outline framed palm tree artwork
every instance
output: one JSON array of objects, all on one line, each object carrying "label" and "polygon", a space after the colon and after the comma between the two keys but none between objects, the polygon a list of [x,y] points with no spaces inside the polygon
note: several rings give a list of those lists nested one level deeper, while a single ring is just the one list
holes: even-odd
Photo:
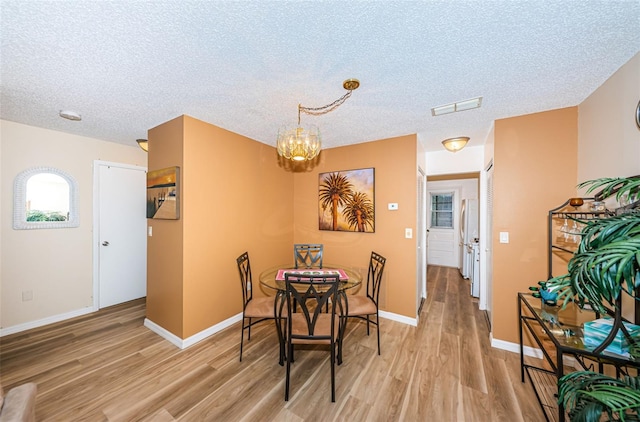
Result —
[{"label": "framed palm tree artwork", "polygon": [[359,169],[324,173],[319,173],[319,230],[360,232],[371,233],[375,232],[374,181],[374,168]]}]

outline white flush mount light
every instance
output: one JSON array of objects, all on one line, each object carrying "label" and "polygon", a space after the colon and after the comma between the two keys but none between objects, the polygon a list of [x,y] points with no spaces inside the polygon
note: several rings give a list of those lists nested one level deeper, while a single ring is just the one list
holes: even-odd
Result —
[{"label": "white flush mount light", "polygon": [[470,139],[469,137],[456,137],[454,138],[445,139],[442,143],[445,149],[451,152],[456,152],[464,148]]},{"label": "white flush mount light", "polygon": [[61,110],[59,113],[60,117],[70,120],[75,121],[79,121],[82,119],[80,114],[77,113],[77,112],[65,110]]},{"label": "white flush mount light", "polygon": [[482,97],[477,97],[470,99],[461,101],[441,106],[435,107],[431,109],[432,116],[436,116],[473,109],[480,107],[482,102]]},{"label": "white flush mount light", "polygon": [[146,139],[137,139],[136,141],[137,143],[140,147],[142,149],[146,152],[148,152],[148,140]]}]

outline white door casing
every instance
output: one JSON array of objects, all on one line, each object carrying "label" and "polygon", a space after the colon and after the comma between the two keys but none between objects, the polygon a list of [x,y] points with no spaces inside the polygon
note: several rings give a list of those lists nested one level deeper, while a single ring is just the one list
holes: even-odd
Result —
[{"label": "white door casing", "polygon": [[417,238],[417,255],[418,263],[417,268],[416,315],[420,307],[423,298],[427,298],[426,279],[427,266],[426,255],[426,239],[427,235],[426,224],[426,175],[422,169],[418,167],[418,178],[417,183],[418,193]]},{"label": "white door casing", "polygon": [[146,168],[142,167],[99,161],[94,161],[94,308],[98,309],[146,296],[147,241],[146,236]]},{"label": "white door casing", "polygon": [[486,310],[488,315],[490,324],[492,324],[492,271],[493,269],[492,260],[493,196],[493,163],[492,161],[481,175],[481,179],[484,179],[484,183],[481,182],[484,192],[483,199],[480,206],[485,208],[484,212],[481,211],[481,223],[484,227],[481,226],[481,233],[480,238],[481,242],[480,253],[480,261],[481,265],[480,272],[480,281],[481,279],[480,289],[479,308]]}]

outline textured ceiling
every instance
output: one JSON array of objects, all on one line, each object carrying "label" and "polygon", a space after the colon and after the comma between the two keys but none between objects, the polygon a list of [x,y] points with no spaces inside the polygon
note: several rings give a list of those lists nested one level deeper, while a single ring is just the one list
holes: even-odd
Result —
[{"label": "textured ceiling", "polygon": [[[12,121],[131,145],[147,135],[147,130],[183,113],[273,146],[279,126],[297,122],[297,103],[311,108],[328,104],[343,95],[342,80],[357,77],[362,83],[345,104],[329,114],[317,117],[302,115],[302,124],[315,123],[322,131],[324,148],[416,133],[429,151],[441,149],[441,140],[455,136],[471,136],[470,146],[482,145],[495,119],[577,105],[640,50],[640,2],[636,0],[476,1],[116,1],[0,1],[1,76],[0,118]],[[432,118],[430,108],[482,95],[482,108]],[[61,119],[57,112],[70,109],[83,115],[80,123]]]}]

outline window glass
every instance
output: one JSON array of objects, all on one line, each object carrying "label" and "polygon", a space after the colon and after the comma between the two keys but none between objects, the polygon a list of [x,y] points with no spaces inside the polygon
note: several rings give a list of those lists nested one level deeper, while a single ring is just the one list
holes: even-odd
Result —
[{"label": "window glass", "polygon": [[431,193],[431,228],[453,228],[453,193]]},{"label": "window glass", "polygon": [[68,221],[69,217],[70,199],[70,187],[68,182],[60,176],[52,173],[39,173],[32,176],[27,180],[26,191],[26,201],[25,205],[26,211],[26,221]]}]

